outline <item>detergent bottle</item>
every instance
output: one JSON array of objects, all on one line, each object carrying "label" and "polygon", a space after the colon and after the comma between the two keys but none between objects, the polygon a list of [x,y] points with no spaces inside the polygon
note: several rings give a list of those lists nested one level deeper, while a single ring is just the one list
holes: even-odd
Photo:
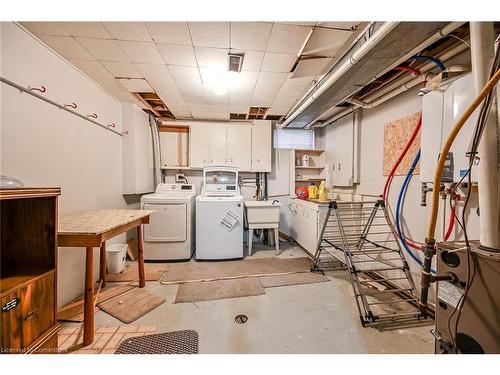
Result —
[{"label": "detergent bottle", "polygon": [[319,197],[319,201],[320,201],[324,202],[328,200],[328,192],[325,180],[323,180],[320,185],[318,189]]}]

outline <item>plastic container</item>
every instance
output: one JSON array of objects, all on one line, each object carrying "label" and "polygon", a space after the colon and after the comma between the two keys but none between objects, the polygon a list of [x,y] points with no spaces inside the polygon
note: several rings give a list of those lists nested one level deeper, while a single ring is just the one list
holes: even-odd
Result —
[{"label": "plastic container", "polygon": [[116,244],[109,244],[106,248],[106,261],[107,269],[108,273],[119,273],[123,271],[125,267],[126,256],[128,245],[121,243]]}]

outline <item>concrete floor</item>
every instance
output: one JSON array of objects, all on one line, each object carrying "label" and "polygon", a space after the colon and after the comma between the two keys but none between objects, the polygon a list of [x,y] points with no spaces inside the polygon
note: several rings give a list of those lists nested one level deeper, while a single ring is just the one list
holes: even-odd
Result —
[{"label": "concrete floor", "polygon": [[[346,271],[335,271],[326,274],[332,281],[314,284],[269,288],[264,295],[213,301],[173,304],[178,287],[177,285],[163,285],[158,282],[147,282],[146,289],[154,294],[167,298],[165,303],[134,322],[133,325],[157,325],[160,332],[188,329],[197,330],[200,338],[200,353],[433,353],[433,338],[429,331],[433,324],[432,320],[423,326],[385,331],[380,331],[375,328],[363,328],[360,323],[350,283]],[[95,325],[124,325],[103,311],[98,311],[95,318]],[[298,247],[283,244],[281,258],[305,256],[304,252]],[[270,257],[275,256],[272,248],[256,244],[253,257]],[[244,324],[235,324],[234,317],[238,314],[248,315],[248,322]]]}]

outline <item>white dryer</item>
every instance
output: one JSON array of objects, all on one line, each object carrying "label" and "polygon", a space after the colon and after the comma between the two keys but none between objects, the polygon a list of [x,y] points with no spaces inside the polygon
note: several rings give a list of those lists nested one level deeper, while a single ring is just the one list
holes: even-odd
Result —
[{"label": "white dryer", "polygon": [[155,193],[145,195],[141,197],[141,209],[154,210],[150,217],[150,223],[143,226],[144,254],[145,260],[153,260],[157,261],[170,260],[189,260],[193,253],[195,246],[195,203],[196,189],[194,185],[184,184],[159,184],[156,189]]},{"label": "white dryer", "polygon": [[196,260],[202,260],[243,258],[243,198],[240,193],[237,183],[238,179],[238,168],[221,166],[222,167],[204,167],[203,172],[203,182],[202,193],[196,197]]}]

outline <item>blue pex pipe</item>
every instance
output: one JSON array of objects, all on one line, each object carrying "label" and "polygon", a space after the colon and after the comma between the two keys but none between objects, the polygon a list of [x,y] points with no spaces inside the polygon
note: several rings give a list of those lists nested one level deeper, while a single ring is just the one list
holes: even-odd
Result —
[{"label": "blue pex pipe", "polygon": [[428,56],[417,55],[410,58],[413,60],[426,60],[432,62],[439,67],[440,70],[443,71],[447,68],[445,66],[439,59],[429,56]]},{"label": "blue pex pipe", "polygon": [[[412,174],[416,167],[420,158],[421,150],[419,149],[412,163],[406,176],[400,191],[397,202],[396,209],[396,227],[399,237],[404,249],[413,260],[421,266],[423,266],[422,262],[412,251],[407,245],[402,232],[400,222],[400,214],[402,203],[404,199],[408,185],[412,177]],[[437,272],[435,270],[431,269],[432,274]]]}]

